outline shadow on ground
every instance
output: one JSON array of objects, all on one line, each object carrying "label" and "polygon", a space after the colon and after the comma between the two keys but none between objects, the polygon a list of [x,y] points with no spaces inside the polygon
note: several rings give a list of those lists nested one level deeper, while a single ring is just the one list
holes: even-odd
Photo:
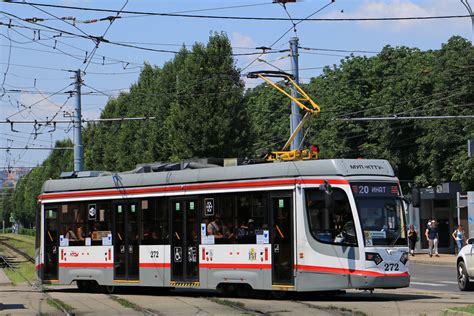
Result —
[{"label": "shadow on ground", "polygon": [[[301,293],[287,292],[282,298],[278,295],[272,296],[272,293],[265,291],[251,291],[247,293],[219,293],[218,291],[194,289],[176,289],[149,287],[115,287],[112,294],[129,295],[164,296],[202,297],[238,298],[253,299],[277,299],[282,300],[313,301],[358,302],[365,301],[370,302],[397,301],[401,302],[406,301],[433,299],[439,299],[441,296],[431,295],[420,293],[421,294],[411,293],[407,294],[390,292],[376,291],[372,293],[365,291],[345,293],[344,291],[326,292],[307,292]],[[80,291],[74,287],[63,288],[57,287],[53,287],[46,290],[49,292],[79,293]]]}]

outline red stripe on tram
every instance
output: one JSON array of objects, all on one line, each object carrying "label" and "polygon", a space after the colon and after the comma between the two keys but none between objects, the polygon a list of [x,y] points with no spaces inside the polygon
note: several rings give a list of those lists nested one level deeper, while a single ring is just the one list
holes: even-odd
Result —
[{"label": "red stripe on tram", "polygon": [[270,264],[233,264],[205,263],[200,263],[199,266],[201,268],[205,268],[212,269],[210,268],[223,269],[271,269],[272,265]]},{"label": "red stripe on tram", "polygon": [[271,186],[294,185],[295,183],[308,184],[323,184],[326,180],[331,184],[349,184],[348,180],[341,179],[319,180],[306,180],[286,179],[284,180],[275,180],[259,181],[245,182],[223,183],[214,183],[194,185],[178,185],[167,187],[160,187],[137,189],[115,190],[78,192],[50,194],[44,194],[39,196],[39,200],[55,199],[59,198],[82,197],[105,196],[116,195],[127,195],[176,191],[186,191],[193,190],[214,189],[239,188],[264,187]]},{"label": "red stripe on tram", "polygon": [[364,270],[349,269],[343,268],[336,268],[319,266],[299,265],[295,265],[295,268],[299,270],[325,273],[344,274],[349,274],[367,276],[385,276],[392,277],[409,276],[409,272],[396,273],[392,273],[388,274],[380,272]]},{"label": "red stripe on tram", "polygon": [[349,184],[349,180],[341,179],[331,179],[327,180],[323,179],[300,179],[302,180],[297,180],[298,183],[303,184],[324,184],[326,180],[329,184],[331,184],[336,185],[334,184],[342,185]]},{"label": "red stripe on tram", "polygon": [[111,263],[59,263],[59,267],[66,268],[77,268],[81,267],[94,268],[113,268],[115,264]]},{"label": "red stripe on tram", "polygon": [[141,268],[170,268],[171,266],[171,264],[169,263],[140,263],[139,266]]}]

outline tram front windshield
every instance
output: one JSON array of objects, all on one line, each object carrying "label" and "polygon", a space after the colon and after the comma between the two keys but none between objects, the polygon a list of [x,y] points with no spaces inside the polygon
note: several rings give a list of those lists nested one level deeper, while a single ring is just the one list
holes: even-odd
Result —
[{"label": "tram front windshield", "polygon": [[399,192],[398,185],[394,183],[351,183],[352,191],[354,195],[364,236],[365,246],[369,247],[374,246],[382,246],[407,245],[403,204]]}]

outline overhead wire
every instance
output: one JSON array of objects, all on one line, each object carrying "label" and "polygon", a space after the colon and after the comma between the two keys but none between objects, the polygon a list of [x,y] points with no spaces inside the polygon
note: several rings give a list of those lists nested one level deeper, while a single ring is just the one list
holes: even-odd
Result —
[{"label": "overhead wire", "polygon": [[[293,24],[291,28],[290,28],[286,31],[275,41],[270,45],[267,48],[271,50],[287,33],[294,29],[296,32],[296,26],[310,18],[323,10],[334,2],[335,1],[331,0],[332,1],[328,3],[319,9],[309,15],[305,18],[299,20],[296,24],[290,16],[290,20]],[[265,48],[261,54],[254,59],[244,67],[241,71],[244,71],[254,64],[265,52]],[[289,14],[287,10],[286,11],[286,6],[284,6],[286,13]]]},{"label": "overhead wire", "polygon": [[[120,15],[121,12],[125,7],[128,4],[129,0],[125,0],[125,2],[121,8],[116,14],[115,18],[111,19],[109,24],[104,32],[101,37],[101,39],[104,39],[105,36],[115,21]],[[85,73],[94,55],[98,49],[100,44],[103,41],[99,39],[97,39],[96,44],[91,54],[88,62],[83,70]]]},{"label": "overhead wire", "polygon": [[[213,19],[242,20],[271,21],[292,21],[288,18],[274,17],[263,17],[241,16],[203,15],[192,15],[173,13],[139,11],[123,10],[122,14],[130,14],[148,16],[164,16],[173,17],[190,18]],[[430,16],[393,17],[354,18],[305,18],[305,20],[316,22],[338,22],[361,21],[389,21],[412,20],[422,20],[445,19],[470,18],[474,15],[468,14],[464,15],[452,15]],[[9,4],[30,5],[32,4],[37,6],[85,11],[104,12],[111,12],[115,14],[116,10],[97,8],[71,6],[52,4],[37,3],[25,1],[19,2],[9,2]],[[294,18],[294,20],[300,20],[304,18]]]}]

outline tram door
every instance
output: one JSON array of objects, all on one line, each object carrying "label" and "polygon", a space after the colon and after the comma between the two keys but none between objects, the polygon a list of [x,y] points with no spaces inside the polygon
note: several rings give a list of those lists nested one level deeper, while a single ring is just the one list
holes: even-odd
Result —
[{"label": "tram door", "polygon": [[139,280],[139,237],[138,224],[140,216],[139,204],[136,202],[125,202],[123,203],[117,203],[113,206],[115,210],[114,215],[114,254],[115,265],[114,263],[114,280]]},{"label": "tram door", "polygon": [[44,217],[45,221],[44,230],[44,261],[43,280],[58,280],[59,247],[58,215],[58,208],[45,208],[45,212]]},{"label": "tram door", "polygon": [[172,281],[184,281],[191,282],[199,280],[198,253],[199,238],[200,232],[198,218],[198,206],[197,199],[177,199],[171,201],[172,216],[171,217],[172,225],[171,231],[172,235],[171,242],[171,265]]},{"label": "tram door", "polygon": [[272,203],[272,227],[271,231],[273,243],[272,258],[272,284],[277,285],[294,285],[294,274],[293,269],[294,265],[293,252],[293,206],[291,195],[278,195],[271,197]]}]

